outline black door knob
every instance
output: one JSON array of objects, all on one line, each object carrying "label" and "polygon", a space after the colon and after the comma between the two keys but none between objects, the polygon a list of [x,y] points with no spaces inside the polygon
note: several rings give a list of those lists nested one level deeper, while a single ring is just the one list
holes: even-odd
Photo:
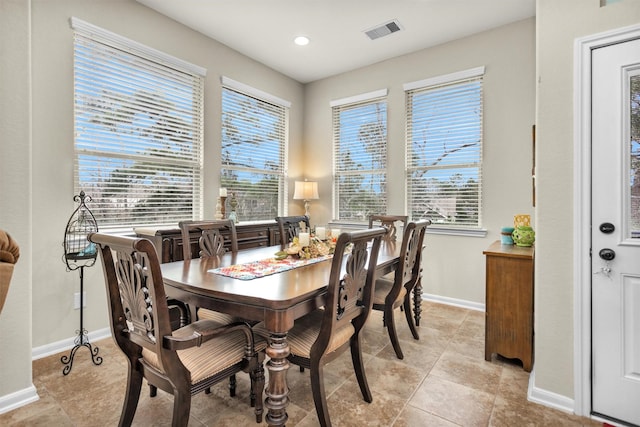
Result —
[{"label": "black door knob", "polygon": [[614,232],[615,231],[615,227],[612,223],[606,222],[601,224],[600,223],[599,229],[602,233],[606,234],[610,234]]},{"label": "black door knob", "polygon": [[614,259],[615,257],[615,251],[611,249],[607,248],[604,248],[599,251],[599,255],[603,260],[610,261]]}]

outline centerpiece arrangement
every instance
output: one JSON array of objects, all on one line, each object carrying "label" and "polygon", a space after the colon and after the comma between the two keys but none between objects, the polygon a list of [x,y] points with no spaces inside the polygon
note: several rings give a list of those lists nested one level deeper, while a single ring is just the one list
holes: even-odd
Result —
[{"label": "centerpiece arrangement", "polygon": [[215,268],[207,271],[241,280],[250,280],[263,277],[320,262],[331,258],[335,250],[339,230],[335,230],[333,236],[325,235],[323,227],[316,227],[315,232],[310,233],[301,227],[301,231],[292,240],[285,249],[277,252],[270,258]]},{"label": "centerpiece arrangement", "polygon": [[336,246],[337,237],[330,237],[324,240],[320,239],[314,234],[310,234],[308,238],[308,244],[304,245],[299,236],[295,236],[292,241],[286,249],[275,253],[276,259],[284,259],[290,256],[301,259],[309,259],[321,257],[333,254]]}]

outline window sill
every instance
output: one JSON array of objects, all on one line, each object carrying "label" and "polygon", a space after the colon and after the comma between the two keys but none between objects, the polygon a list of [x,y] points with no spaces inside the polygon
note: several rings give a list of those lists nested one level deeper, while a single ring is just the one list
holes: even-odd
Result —
[{"label": "window sill", "polygon": [[[443,235],[462,236],[471,237],[477,237],[482,238],[487,236],[487,229],[477,228],[458,228],[434,225],[427,227],[426,234]],[[364,229],[368,227],[368,224],[355,222],[341,221],[336,220],[328,222],[330,227],[345,229]]]},{"label": "window sill", "polygon": [[461,236],[472,237],[477,237],[481,238],[486,237],[487,233],[487,229],[455,228],[451,228],[439,226],[435,226],[431,225],[433,226],[427,227],[426,234],[443,235]]}]

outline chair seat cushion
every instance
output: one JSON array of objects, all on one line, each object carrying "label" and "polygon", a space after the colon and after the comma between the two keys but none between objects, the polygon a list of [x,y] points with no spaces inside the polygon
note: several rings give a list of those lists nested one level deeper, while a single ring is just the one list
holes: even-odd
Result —
[{"label": "chair seat cushion", "polygon": [[[288,332],[287,339],[290,349],[290,353],[294,355],[306,358],[310,357],[311,348],[317,339],[319,334],[322,323],[322,319],[325,314],[324,309],[318,309],[296,320],[292,329]],[[326,353],[332,352],[348,341],[354,335],[355,330],[351,322],[347,322],[345,326],[334,332]],[[265,329],[263,321],[253,327],[255,334],[267,338],[269,337],[269,332]]]},{"label": "chair seat cushion", "polygon": [[[375,283],[375,288],[373,302],[374,305],[384,305],[386,302],[386,298],[392,288],[394,284],[394,280],[393,276],[389,279],[387,275],[377,279]],[[403,286],[401,289],[396,301],[403,301],[406,295],[406,288]]]},{"label": "chair seat cushion", "polygon": [[198,320],[211,320],[221,325],[226,325],[238,321],[239,319],[231,315],[203,308],[199,308],[197,312]]},{"label": "chair seat cushion", "polygon": [[[212,376],[233,365],[242,361],[245,357],[245,352],[246,340],[245,335],[241,330],[236,330],[207,341],[200,346],[177,351],[178,356],[186,369],[190,371],[192,384],[195,384]],[[157,354],[151,350],[143,349],[142,354],[146,362],[162,372],[159,362]],[[184,327],[173,332],[173,336],[188,336],[191,332]],[[264,339],[260,338],[256,340],[256,347],[260,347],[259,351],[263,350],[266,346]]]}]

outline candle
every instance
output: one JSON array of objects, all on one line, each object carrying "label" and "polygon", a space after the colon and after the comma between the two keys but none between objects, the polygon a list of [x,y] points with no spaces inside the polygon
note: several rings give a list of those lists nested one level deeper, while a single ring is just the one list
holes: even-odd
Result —
[{"label": "candle", "polygon": [[305,247],[309,246],[310,240],[310,236],[308,232],[300,232],[298,238],[299,236],[299,242],[300,246]]},{"label": "candle", "polygon": [[316,227],[316,237],[321,240],[325,240],[326,238],[326,231],[325,227]]},{"label": "candle", "polygon": [[219,196],[222,197],[227,197],[227,189],[225,188],[220,188],[219,191]]},{"label": "candle", "polygon": [[338,228],[333,228],[331,231],[331,236],[336,239],[338,238],[341,232],[342,231]]}]

